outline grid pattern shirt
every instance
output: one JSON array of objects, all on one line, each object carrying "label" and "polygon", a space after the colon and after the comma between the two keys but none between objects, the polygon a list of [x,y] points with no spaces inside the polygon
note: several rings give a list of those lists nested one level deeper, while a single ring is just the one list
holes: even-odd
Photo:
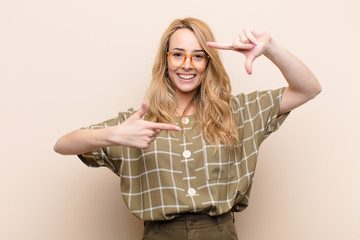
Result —
[{"label": "grid pattern shirt", "polygon": [[[78,156],[87,165],[93,167],[105,166],[121,177],[121,191],[125,202],[129,210],[136,216],[145,221],[168,220],[186,212],[200,212],[212,215],[219,215],[229,211],[241,211],[247,207],[258,155],[259,146],[272,132],[276,131],[288,115],[277,116],[282,95],[286,88],[281,88],[276,90],[258,91],[247,94],[240,94],[231,98],[231,107],[236,122],[240,140],[239,146],[229,147],[219,142],[217,146],[208,144],[204,139],[193,115],[189,115],[182,119],[178,117],[173,118],[180,127],[180,120],[183,124],[181,131],[162,131],[147,149],[140,149],[123,146],[114,146],[101,148]],[[120,124],[128,118],[136,111],[130,109],[126,112],[120,112],[116,118],[88,127],[92,129],[104,128]],[[216,146],[218,150],[214,151]]]}]

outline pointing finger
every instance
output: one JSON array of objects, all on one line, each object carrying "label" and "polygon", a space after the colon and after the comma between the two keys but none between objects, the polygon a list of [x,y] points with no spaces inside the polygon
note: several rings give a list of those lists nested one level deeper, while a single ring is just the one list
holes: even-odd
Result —
[{"label": "pointing finger", "polygon": [[180,127],[172,124],[160,123],[148,122],[148,124],[147,128],[157,130],[155,131],[160,130],[166,130],[179,131],[180,129]]},{"label": "pointing finger", "polygon": [[240,42],[234,42],[234,45],[235,49],[241,50],[245,50],[250,49],[254,47],[254,44],[244,44]]},{"label": "pointing finger", "polygon": [[235,50],[234,46],[232,45],[234,44],[225,43],[209,42],[207,42],[207,46],[214,48],[225,50]]}]

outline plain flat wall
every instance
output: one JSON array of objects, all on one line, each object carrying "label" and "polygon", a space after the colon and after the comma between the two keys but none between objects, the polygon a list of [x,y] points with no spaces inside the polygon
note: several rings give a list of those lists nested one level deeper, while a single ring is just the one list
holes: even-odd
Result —
[{"label": "plain flat wall", "polygon": [[[191,16],[202,19],[210,25],[219,42],[231,42],[243,27],[250,26],[263,29],[307,64],[321,81],[323,91],[316,99],[293,111],[279,131],[268,138],[261,148],[249,206],[244,212],[236,214],[236,225],[240,239],[253,240],[305,240],[356,240],[360,239],[360,196],[359,97],[360,79],[359,75],[360,5],[359,0],[304,0],[298,1],[280,0],[234,1],[185,0],[179,1],[65,0],[0,0],[0,135],[1,139],[0,196],[0,239],[58,240],[71,239],[141,239],[143,227],[142,222],[130,214],[123,202],[119,186],[119,178],[106,168],[88,169],[76,156],[60,156],[53,151],[53,145],[60,136],[72,130],[105,120],[130,107],[139,108],[150,80],[152,65],[161,35],[173,19]],[[281,74],[265,57],[258,58],[254,63],[252,76],[245,74],[243,55],[232,52],[222,52],[224,63],[232,80],[233,94],[287,86]]]}]

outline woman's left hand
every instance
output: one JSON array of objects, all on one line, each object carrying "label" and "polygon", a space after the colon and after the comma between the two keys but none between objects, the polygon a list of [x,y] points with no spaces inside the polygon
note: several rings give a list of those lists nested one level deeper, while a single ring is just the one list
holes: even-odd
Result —
[{"label": "woman's left hand", "polygon": [[245,64],[245,68],[248,74],[252,74],[252,64],[255,59],[259,56],[266,53],[270,45],[271,40],[271,36],[265,32],[261,30],[257,30],[250,28],[246,28],[241,31],[232,44],[224,43],[211,42],[207,42],[207,46],[223,50],[231,50],[239,52],[245,55],[246,59]]}]

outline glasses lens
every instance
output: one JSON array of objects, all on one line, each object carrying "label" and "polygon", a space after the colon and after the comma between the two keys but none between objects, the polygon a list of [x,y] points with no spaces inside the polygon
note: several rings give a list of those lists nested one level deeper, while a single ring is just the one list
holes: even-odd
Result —
[{"label": "glasses lens", "polygon": [[204,53],[196,53],[198,54],[193,54],[192,57],[192,62],[194,66],[194,67],[199,68],[201,68],[205,66],[207,62],[207,55]]},{"label": "glasses lens", "polygon": [[185,55],[180,52],[173,52],[169,55],[171,63],[175,66],[181,66],[184,61]]}]

